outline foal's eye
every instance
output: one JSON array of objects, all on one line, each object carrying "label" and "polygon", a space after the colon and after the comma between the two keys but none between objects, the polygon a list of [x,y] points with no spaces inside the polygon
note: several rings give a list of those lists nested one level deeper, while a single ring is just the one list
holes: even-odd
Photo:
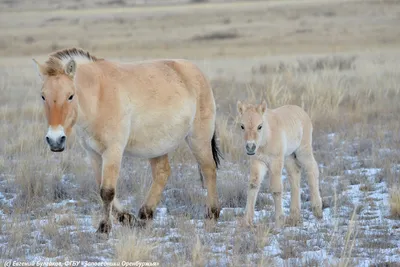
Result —
[{"label": "foal's eye", "polygon": [[42,94],[41,97],[44,102],[45,100],[45,98]]},{"label": "foal's eye", "polygon": [[257,129],[260,130],[262,129],[262,125],[259,125]]},{"label": "foal's eye", "polygon": [[70,101],[73,99],[74,95],[72,95],[67,99]]},{"label": "foal's eye", "polygon": [[245,128],[243,124],[240,126],[243,131]]}]

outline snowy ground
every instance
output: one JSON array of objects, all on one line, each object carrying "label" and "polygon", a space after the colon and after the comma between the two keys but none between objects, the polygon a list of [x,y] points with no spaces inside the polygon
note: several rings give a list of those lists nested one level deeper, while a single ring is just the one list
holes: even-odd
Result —
[{"label": "snowy ground", "polygon": [[[321,166],[321,185],[324,202],[324,218],[318,222],[311,213],[307,185],[302,180],[302,227],[286,227],[279,230],[273,228],[273,213],[272,198],[266,188],[260,192],[255,221],[255,228],[246,228],[240,225],[238,220],[242,216],[244,207],[226,207],[222,209],[220,220],[214,225],[205,223],[202,219],[202,205],[196,202],[194,209],[191,203],[179,206],[174,198],[180,194],[181,188],[166,187],[164,198],[157,210],[154,222],[145,230],[130,232],[115,222],[109,239],[95,235],[100,207],[99,202],[84,198],[76,199],[67,198],[57,203],[48,203],[40,209],[11,216],[7,215],[13,210],[13,202],[17,196],[9,184],[13,180],[4,176],[0,178],[0,203],[1,207],[0,248],[2,258],[7,259],[31,261],[62,261],[66,260],[107,261],[116,260],[117,247],[122,235],[136,235],[141,242],[156,246],[150,258],[168,266],[168,261],[189,264],[200,251],[203,265],[212,266],[220,266],[257,263],[261,265],[276,266],[322,266],[344,264],[348,259],[350,266],[368,266],[385,263],[400,264],[400,220],[390,219],[388,201],[388,188],[379,168],[363,168],[355,157],[347,156],[343,158],[344,165],[352,167],[343,172],[343,175],[325,176],[325,170],[331,166]],[[173,169],[173,179],[182,179],[183,173],[189,176],[197,193],[204,196],[196,173],[197,169],[192,166],[176,165]],[[232,176],[241,176],[246,183],[246,168],[239,168],[225,161],[218,174],[225,180]],[[284,175],[285,192],[284,199],[284,211],[289,214],[290,192]],[[73,176],[64,175],[62,182],[68,190],[73,191],[74,183]],[[134,198],[129,197],[120,197],[125,207],[138,206]],[[326,138],[333,143],[336,137],[332,134]],[[394,170],[399,175],[400,166]],[[143,161],[143,169],[148,168]],[[260,202],[267,204],[260,207]]]},{"label": "snowy ground", "polygon": [[[389,195],[400,183],[400,26],[400,5],[394,0],[347,1],[257,1],[227,5],[210,4],[121,9],[135,2],[129,0],[91,1],[105,8],[70,10],[54,10],[54,6],[81,6],[89,1],[40,1],[49,11],[43,11],[37,1],[7,1],[0,4],[23,8],[16,13],[0,9],[0,177],[0,261],[10,259],[24,261],[33,260],[122,261],[156,261],[165,266],[400,266],[400,215],[389,211]],[[47,125],[43,113],[40,91],[42,84],[32,64],[32,57],[43,63],[51,51],[72,46],[82,47],[97,57],[125,61],[160,58],[186,58],[195,61],[210,79],[216,101],[218,135],[225,158],[217,175],[219,200],[223,209],[219,221],[214,225],[203,220],[205,196],[192,155],[182,148],[170,155],[172,173],[152,224],[146,229],[132,231],[115,222],[109,239],[95,234],[101,216],[101,201],[92,171],[83,151],[69,136],[69,147],[64,153],[51,153],[43,141]],[[264,180],[256,205],[255,227],[247,228],[239,224],[246,202],[248,162],[244,161],[235,126],[236,103],[238,99],[257,103],[263,97],[271,108],[289,104],[301,105],[310,115],[314,124],[313,145],[321,173],[320,189],[324,205],[324,218],[318,222],[311,213],[307,183],[302,179],[302,226],[273,229],[273,202],[268,189],[268,179]],[[117,194],[123,206],[136,215],[151,183],[151,171],[147,162],[126,156],[123,162]],[[289,182],[284,178],[284,210],[288,214],[290,201]]]}]

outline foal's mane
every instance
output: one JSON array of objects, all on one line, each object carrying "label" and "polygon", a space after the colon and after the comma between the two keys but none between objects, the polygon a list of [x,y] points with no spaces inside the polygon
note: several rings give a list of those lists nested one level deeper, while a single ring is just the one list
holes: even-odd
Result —
[{"label": "foal's mane", "polygon": [[65,73],[65,67],[72,59],[78,64],[83,64],[103,60],[96,57],[92,55],[88,52],[82,49],[73,47],[75,48],[70,48],[57,51],[49,55],[49,59],[46,62],[46,66],[45,71],[48,76],[54,76]]}]

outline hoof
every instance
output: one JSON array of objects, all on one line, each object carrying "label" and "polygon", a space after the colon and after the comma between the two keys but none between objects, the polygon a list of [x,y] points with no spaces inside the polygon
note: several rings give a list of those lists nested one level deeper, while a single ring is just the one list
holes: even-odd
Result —
[{"label": "hoof", "polygon": [[153,218],[153,210],[145,206],[142,206],[139,211],[139,219],[144,220],[152,220]]},{"label": "hoof", "polygon": [[147,226],[147,222],[149,221],[144,220],[140,220],[136,219],[133,224],[132,226],[135,228],[137,228],[141,229],[146,227]]},{"label": "hoof", "polygon": [[287,217],[285,221],[285,225],[292,226],[297,226],[301,225],[301,219],[299,215],[292,215],[288,217]]},{"label": "hoof", "polygon": [[279,215],[281,216],[277,216],[275,219],[275,229],[280,229],[284,227],[285,218],[284,215]]},{"label": "hoof", "polygon": [[146,221],[137,219],[135,216],[127,212],[124,212],[119,214],[118,219],[121,224],[128,227],[133,228],[137,227],[138,228],[144,228],[146,225]]},{"label": "hoof", "polygon": [[111,231],[112,225],[111,221],[108,221],[102,220],[99,225],[98,229],[97,229],[96,233],[109,234]]},{"label": "hoof", "polygon": [[219,217],[220,213],[220,209],[216,207],[208,207],[206,212],[205,217],[206,219],[210,219],[217,220]]},{"label": "hoof", "polygon": [[312,209],[312,211],[314,215],[317,219],[322,219],[323,217],[322,206],[313,206]]},{"label": "hoof", "polygon": [[252,219],[248,219],[247,217],[244,217],[239,220],[239,225],[243,227],[249,228],[254,227],[254,224]]},{"label": "hoof", "polygon": [[118,214],[118,220],[122,225],[127,226],[133,226],[135,222],[137,219],[131,214],[127,212],[122,212]]}]

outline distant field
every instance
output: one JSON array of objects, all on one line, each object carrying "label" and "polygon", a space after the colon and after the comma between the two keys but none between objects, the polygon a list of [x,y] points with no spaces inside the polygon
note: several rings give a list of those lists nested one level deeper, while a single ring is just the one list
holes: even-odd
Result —
[{"label": "distant field", "polygon": [[382,1],[279,1],[237,2],[229,4],[208,3],[178,6],[117,8],[41,11],[0,11],[0,57],[39,54],[46,54],[50,51],[71,46],[80,46],[102,56],[112,56],[121,58],[186,57],[199,59],[210,58],[230,58],[255,57],[286,54],[323,53],[354,51],[360,52],[369,51],[381,51],[385,49],[397,49],[400,38],[399,18],[400,6],[393,3]]},{"label": "distant field", "polygon": [[[400,4],[396,1],[276,1],[174,4],[163,2],[163,6],[146,6],[144,2],[118,1],[82,3],[78,1],[48,1],[37,3],[20,1],[0,3],[0,174],[0,259],[29,260],[156,261],[165,266],[400,266]],[[210,79],[216,96],[219,144],[225,158],[217,175],[219,197],[223,209],[217,225],[206,225],[203,219],[205,196],[193,157],[184,143],[170,157],[172,173],[153,222],[148,229],[139,231],[126,230],[116,222],[109,240],[94,235],[101,213],[101,200],[90,168],[83,150],[72,135],[67,151],[61,154],[50,153],[44,142],[46,127],[39,92],[41,85],[31,60],[32,56],[42,62],[50,52],[73,46],[84,48],[96,56],[114,60],[128,61],[153,58],[188,58],[197,63]],[[245,206],[249,169],[247,156],[243,153],[236,117],[236,100],[247,100],[254,102],[266,99],[271,109],[288,103],[300,105],[310,114],[314,124],[314,151],[321,173],[320,184],[324,207],[324,220],[318,221],[312,215],[306,181],[302,180],[302,226],[272,229],[274,212],[268,177],[264,180],[256,206],[255,228],[245,228],[238,223]],[[151,171],[146,160],[132,158],[128,154],[124,159],[118,194],[123,205],[136,215],[151,183]],[[284,171],[284,211],[288,214],[290,201],[289,184]]]}]

